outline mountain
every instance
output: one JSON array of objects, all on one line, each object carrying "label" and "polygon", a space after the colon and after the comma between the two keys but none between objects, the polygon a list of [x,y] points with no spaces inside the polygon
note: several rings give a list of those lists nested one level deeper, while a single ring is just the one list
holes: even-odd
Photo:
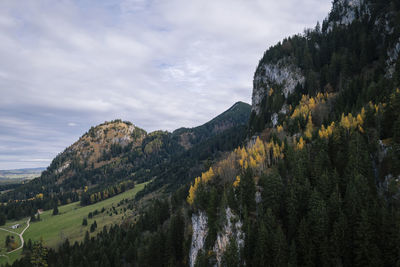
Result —
[{"label": "mountain", "polygon": [[252,100],[251,133],[259,132],[265,128],[277,125],[279,118],[290,112],[290,106],[295,106],[300,100],[303,94],[314,96],[319,92],[328,93],[338,93],[336,98],[337,106],[335,116],[340,116],[342,112],[350,112],[361,108],[361,102],[382,100],[399,80],[400,69],[397,63],[400,49],[400,30],[397,17],[398,5],[395,1],[335,0],[331,11],[320,27],[318,23],[314,30],[306,30],[303,35],[296,35],[285,39],[281,42],[267,50],[259,63],[254,75]]},{"label": "mountain", "polygon": [[249,104],[242,102],[237,102],[230,108],[215,118],[205,124],[191,129],[187,128],[181,128],[174,131],[172,135],[180,136],[180,144],[187,149],[195,144],[205,140],[211,136],[219,134],[233,127],[247,123],[251,109]]},{"label": "mountain", "polygon": [[[238,145],[245,138],[246,126],[250,113],[250,105],[242,102],[238,102],[225,112],[203,125],[191,129],[185,128],[178,129],[172,133],[164,131],[157,131],[149,133],[129,122],[118,120],[104,123],[92,128],[77,141],[55,157],[48,168],[44,171],[40,177],[16,188],[11,192],[1,195],[2,202],[31,199],[33,206],[48,209],[57,201],[63,204],[73,201],[81,200],[82,204],[89,204],[90,195],[106,190],[117,185],[123,185],[124,190],[130,188],[134,182],[153,181],[142,194],[167,186],[176,188],[185,183],[195,174],[201,173],[204,167],[204,161],[211,160],[217,156],[219,152],[229,150]],[[43,194],[41,199],[37,199],[38,194]],[[28,214],[21,214],[18,216],[25,216]],[[7,210],[3,211],[8,214]]]},{"label": "mountain", "polygon": [[[141,210],[140,219],[129,224],[106,229],[96,237],[74,245],[65,242],[57,251],[50,249],[47,260],[48,265],[154,266],[398,266],[400,257],[400,92],[399,42],[400,38],[400,2],[383,0],[334,0],[331,11],[321,25],[286,39],[265,51],[254,74],[251,113],[248,124],[238,132],[235,128],[218,133],[206,140],[200,138],[196,129],[180,129],[171,134],[157,133],[149,143],[170,136],[169,151],[179,151],[165,161],[154,161],[147,171],[154,180],[146,193],[166,190]],[[14,262],[14,266],[29,266],[29,257]],[[225,127],[206,126],[208,133]],[[224,148],[223,152],[211,153],[215,147]],[[207,160],[208,155],[218,155]]]},{"label": "mountain", "polygon": [[297,35],[285,39],[265,52],[254,73],[251,117],[249,123],[249,141],[246,146],[238,148],[195,180],[188,191],[191,237],[191,246],[184,252],[189,253],[187,260],[190,266],[296,266],[394,266],[399,263],[400,169],[400,109],[399,71],[400,3],[396,1],[366,1],[336,0],[329,15],[322,24]]}]

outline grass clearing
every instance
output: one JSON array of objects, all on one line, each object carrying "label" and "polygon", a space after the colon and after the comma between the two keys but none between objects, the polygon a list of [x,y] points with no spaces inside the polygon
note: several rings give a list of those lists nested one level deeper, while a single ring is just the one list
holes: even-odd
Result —
[{"label": "grass clearing", "polygon": [[16,242],[16,247],[19,247],[21,243],[19,236],[17,234],[13,234],[9,232],[1,230],[0,231],[0,254],[5,254],[7,251],[5,245],[5,241],[7,236],[13,236],[14,238],[15,244]]},{"label": "grass clearing", "polygon": [[22,255],[22,250],[22,249],[9,254],[6,254],[6,256],[1,256],[0,259],[0,265],[3,265],[7,263],[11,265],[15,260],[19,259]]},{"label": "grass clearing", "polygon": [[[147,183],[138,184],[133,188],[113,197],[91,205],[83,207],[77,202],[58,207],[60,215],[52,216],[52,210],[44,211],[40,216],[40,221],[30,223],[30,227],[26,230],[23,236],[26,244],[30,238],[34,242],[42,238],[46,246],[56,248],[68,238],[71,243],[83,240],[87,230],[90,234],[90,236],[94,236],[103,229],[104,226],[109,226],[120,222],[124,219],[133,215],[133,211],[128,209],[124,211],[125,205],[117,206],[123,199],[133,199],[137,192],[143,189]],[[25,219],[18,221],[7,222],[4,228],[8,229],[13,224],[20,223],[22,226],[14,231],[19,233],[25,228],[27,217]],[[10,263],[21,256],[22,249],[7,255],[11,258],[8,261]],[[92,233],[90,233],[90,226],[96,219],[97,229]],[[99,213],[92,218],[88,218],[89,212],[93,212],[97,209]],[[6,257],[0,257],[0,264],[5,264],[7,261]],[[88,225],[83,227],[82,223],[84,218],[87,218]],[[103,206],[105,211],[101,213]]]}]

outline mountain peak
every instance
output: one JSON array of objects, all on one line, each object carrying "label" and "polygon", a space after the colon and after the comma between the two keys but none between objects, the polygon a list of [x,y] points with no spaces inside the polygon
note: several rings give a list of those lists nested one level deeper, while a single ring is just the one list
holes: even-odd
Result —
[{"label": "mountain peak", "polygon": [[73,161],[84,166],[93,166],[94,169],[108,163],[111,159],[111,157],[105,156],[116,150],[130,149],[132,147],[139,146],[146,135],[146,131],[134,125],[130,122],[118,120],[108,121],[90,128],[88,132],[83,135],[73,144],[55,158],[49,168],[49,170],[59,174],[68,168]]}]

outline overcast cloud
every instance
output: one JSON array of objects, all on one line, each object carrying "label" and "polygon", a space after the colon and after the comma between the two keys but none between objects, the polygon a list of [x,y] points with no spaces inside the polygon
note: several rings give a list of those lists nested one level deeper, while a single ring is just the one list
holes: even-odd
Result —
[{"label": "overcast cloud", "polygon": [[171,131],[181,126],[190,127],[200,125],[227,109],[237,101],[251,102],[252,80],[255,69],[265,50],[286,36],[301,32],[306,28],[313,27],[327,15],[331,5],[331,0],[219,0],[215,1],[201,0],[96,0],[57,1],[43,0],[1,0],[0,8],[0,169],[47,166],[51,159],[75,141],[92,126],[108,120],[119,118],[130,121],[148,131],[159,129]]}]

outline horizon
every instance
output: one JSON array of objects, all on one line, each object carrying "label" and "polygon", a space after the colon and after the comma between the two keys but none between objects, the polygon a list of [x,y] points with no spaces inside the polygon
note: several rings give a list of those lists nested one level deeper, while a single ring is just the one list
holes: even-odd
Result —
[{"label": "horizon", "polygon": [[[216,115],[205,122],[201,124],[190,127],[181,126],[177,128],[170,131],[166,130],[158,129],[149,132],[145,129],[146,132],[151,133],[155,131],[166,131],[172,133],[177,130],[183,128],[195,128],[203,125],[209,122],[230,109],[235,105],[238,103],[243,103],[251,106],[251,104],[242,101],[238,101],[233,104],[227,109],[221,113]],[[26,170],[39,169],[47,169],[47,168],[51,162],[48,165],[44,166],[33,167],[12,169],[0,169],[0,172],[3,171]],[[118,118],[114,119],[110,121],[119,120],[120,120],[124,122],[129,122],[133,124],[136,127],[143,129],[143,128],[138,125],[134,124],[133,122],[122,120]],[[109,121],[105,121],[101,123],[96,125],[92,126],[95,127],[104,123],[111,122]],[[87,133],[90,128],[89,129],[81,134],[81,136],[82,136]],[[76,139],[72,144],[68,145],[66,148],[68,147],[77,141]]]}]

